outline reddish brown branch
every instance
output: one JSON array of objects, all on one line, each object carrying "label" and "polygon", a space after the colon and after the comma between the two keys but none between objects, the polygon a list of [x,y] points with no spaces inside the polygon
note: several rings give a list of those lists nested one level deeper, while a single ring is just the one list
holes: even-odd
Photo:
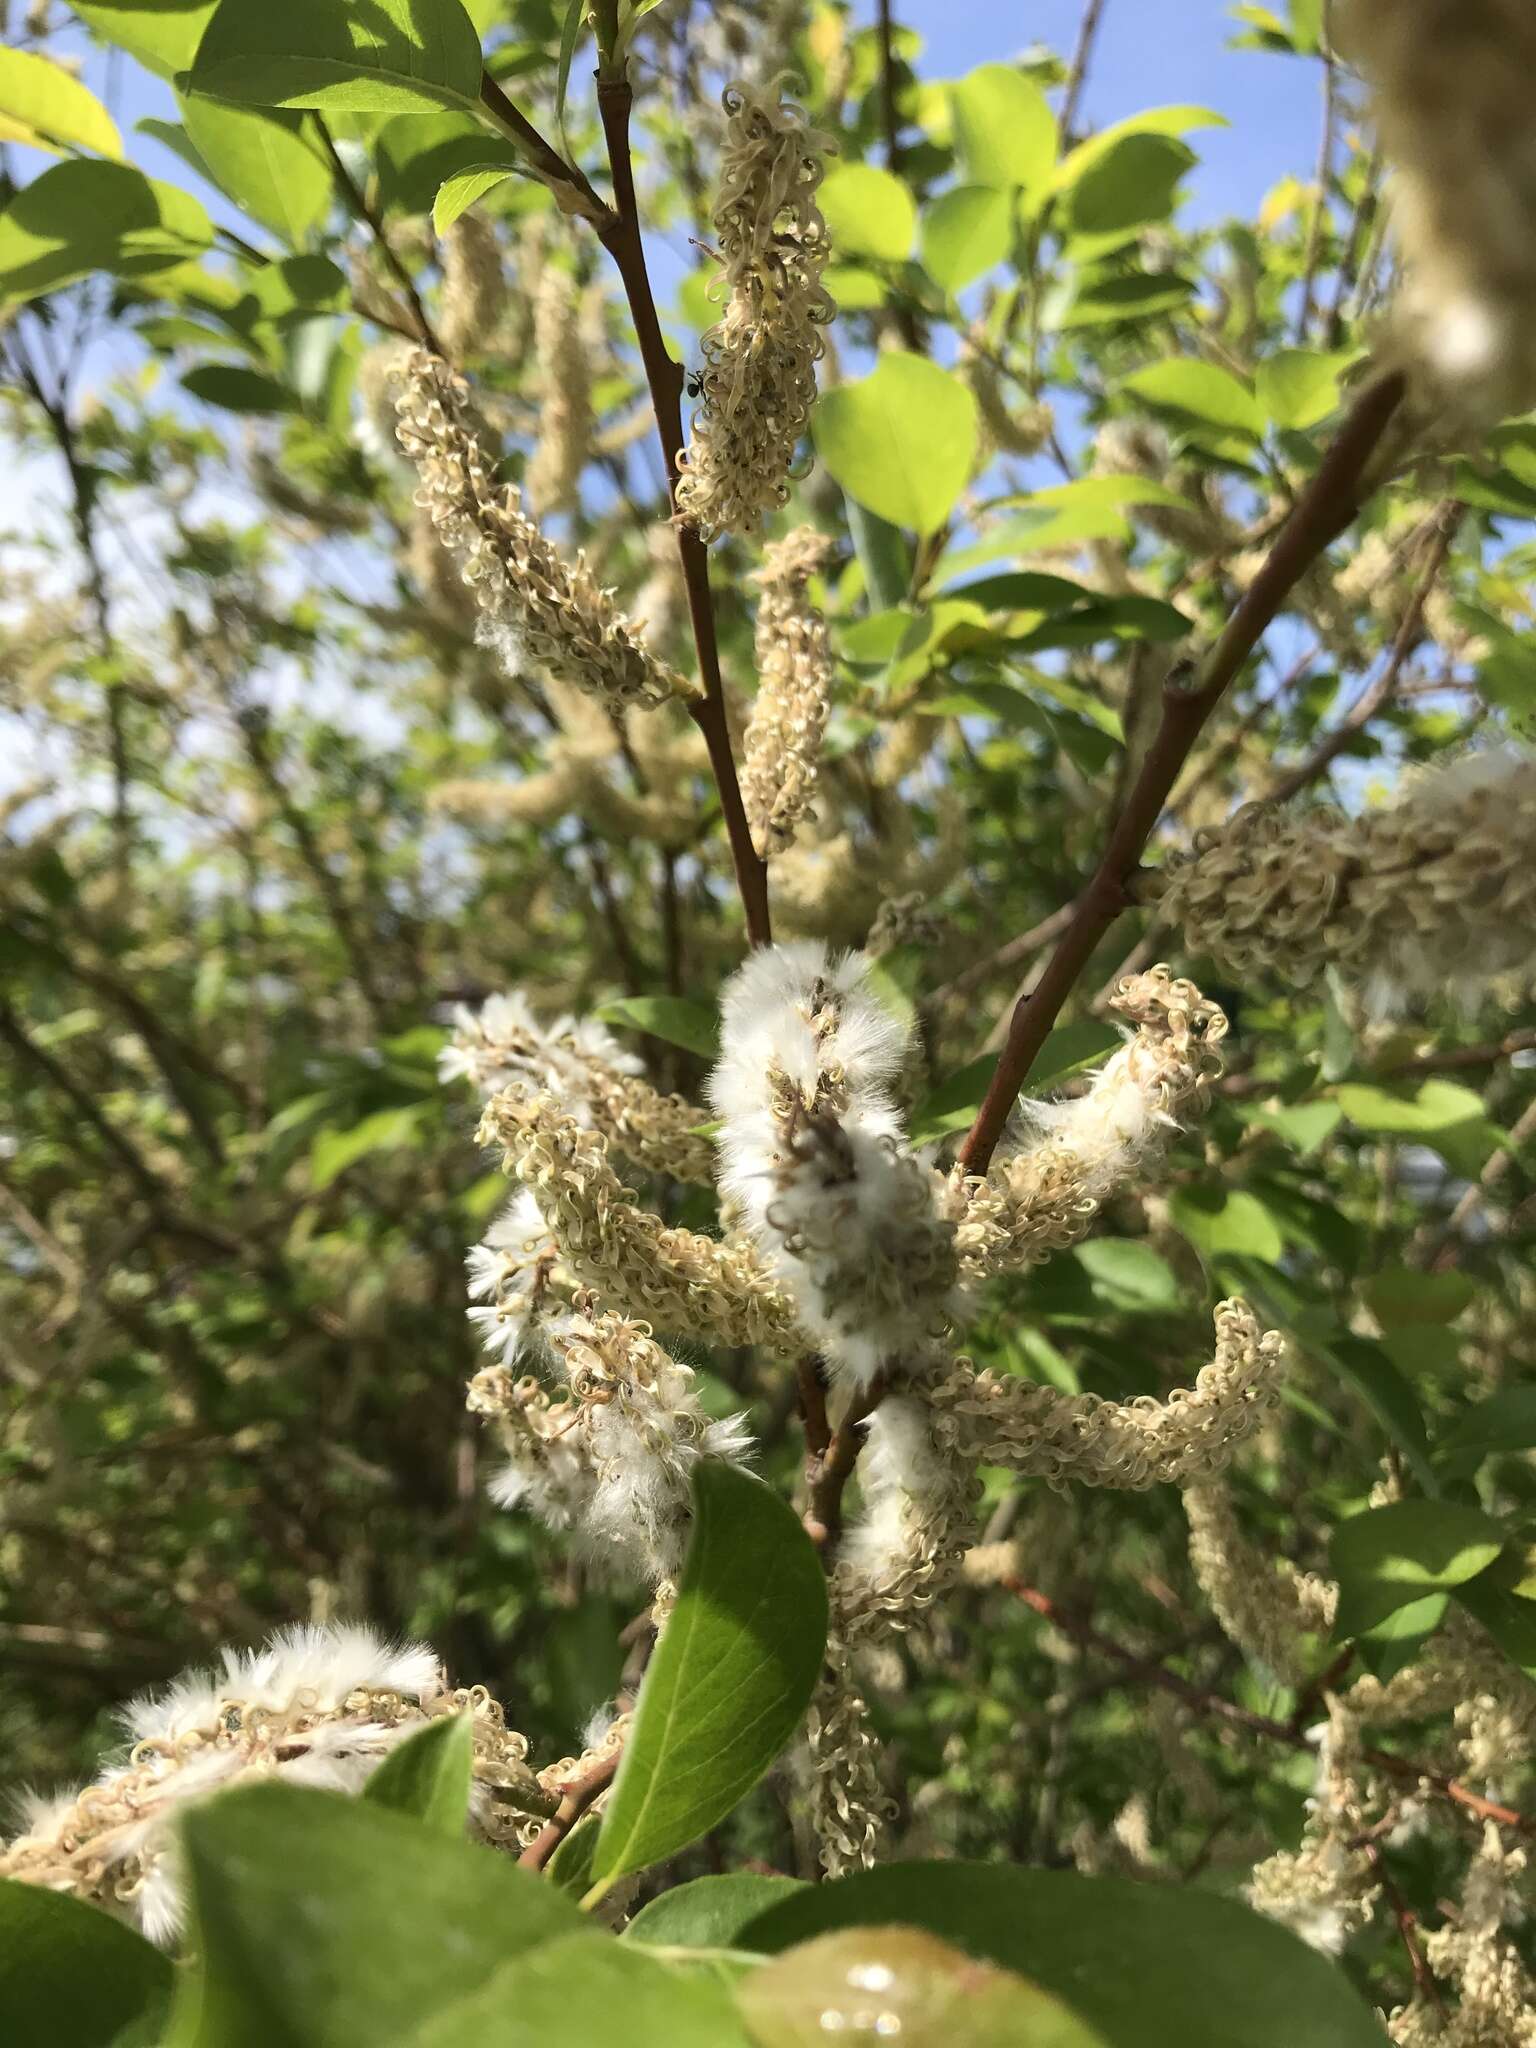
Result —
[{"label": "reddish brown branch", "polygon": [[811,1448],[809,1429],[807,1469],[809,1503],[802,1523],[830,1567],[843,1526],[842,1506],[843,1494],[863,1445],[863,1426],[886,1392],[884,1377],[878,1374],[865,1390],[854,1397],[819,1456]]},{"label": "reddish brown branch", "polygon": [[568,1782],[562,1789],[559,1805],[531,1844],[521,1852],[518,1861],[522,1867],[535,1871],[544,1870],[563,1840],[612,1781],[622,1756],[622,1750],[616,1748],[597,1759],[583,1772]]},{"label": "reddish brown branch", "polygon": [[1392,1911],[1409,1964],[1415,1986],[1421,1999],[1431,2004],[1443,2021],[1447,2016],[1446,2007],[1418,1940],[1416,1917],[1390,1873],[1378,1841],[1370,1834],[1359,1840],[1378,1883]]},{"label": "reddish brown branch", "polygon": [[1164,691],[1162,721],[1093,876],[1035,990],[1016,1006],[993,1083],[958,1155],[959,1163],[968,1173],[984,1174],[1030,1068],[1072,990],[1106,932],[1126,906],[1126,886],[1155,827],[1179,773],[1203,726],[1305,569],[1354,516],[1366,468],[1405,392],[1404,377],[1395,373],[1373,382],[1362,394],[1277,539],[1264,566],[1191,683],[1173,679]]}]

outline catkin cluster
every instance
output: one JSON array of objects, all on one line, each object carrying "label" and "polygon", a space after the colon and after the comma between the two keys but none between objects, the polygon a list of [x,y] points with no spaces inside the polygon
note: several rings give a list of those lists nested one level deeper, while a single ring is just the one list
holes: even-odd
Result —
[{"label": "catkin cluster", "polygon": [[758,688],[744,738],[741,790],[755,846],[761,857],[769,860],[790,844],[800,821],[809,815],[829,708],[834,659],[824,618],[808,601],[808,583],[830,554],[830,542],[810,527],[801,527],[765,549],[763,565],[754,578],[761,592],[755,625],[755,647]]},{"label": "catkin cluster", "polygon": [[475,1757],[470,1830],[485,1841],[516,1848],[553,1804],[527,1763],[528,1745],[483,1688],[452,1688],[434,1652],[421,1645],[393,1646],[360,1627],[300,1627],[283,1631],[257,1652],[224,1651],[219,1672],[188,1672],[163,1693],[135,1701],[122,1711],[130,1751],[86,1786],[27,1801],[21,1833],[0,1849],[0,1877],[70,1893],[131,1919],[150,1940],[168,1945],[180,1930],[185,1912],[176,1845],[176,1821],[187,1806],[239,1783],[267,1778],[345,1793],[358,1793],[394,1746],[428,1721],[453,1712],[470,1714]]},{"label": "catkin cluster", "polygon": [[727,533],[748,534],[788,498],[788,474],[816,396],[814,365],[823,352],[822,330],[835,310],[819,279],[828,253],[827,230],[814,196],[823,174],[824,139],[809,130],[799,110],[771,93],[738,84],[726,94],[728,124],[715,217],[726,303],[723,318],[702,337],[701,403],[679,466],[677,511],[707,539]]},{"label": "catkin cluster", "polygon": [[442,362],[425,351],[415,351],[405,367],[397,409],[399,442],[421,477],[418,502],[428,511],[443,545],[453,554],[480,610],[480,634],[514,680],[530,663],[612,705],[657,704],[691,689],[682,678],[652,657],[594,578],[583,554],[567,563],[523,511],[515,485],[498,488],[465,415],[465,387]]},{"label": "catkin cluster", "polygon": [[1191,853],[1168,862],[1147,884],[1162,921],[1180,930],[1187,950],[1208,955],[1234,977],[1275,976],[1303,985],[1332,963],[1378,1004],[1445,991],[1470,1002],[1491,980],[1529,966],[1536,895],[1536,761],[1513,749],[1491,747],[1411,779],[1394,803],[1353,816],[1331,809],[1292,812],[1250,805],[1220,829],[1200,834]]},{"label": "catkin cluster", "polygon": [[1536,154],[1530,146],[1529,81],[1536,72],[1536,16],[1523,0],[1344,0],[1335,23],[1341,45],[1366,76],[1375,123],[1395,177],[1395,220],[1407,267],[1392,343],[1420,380],[1414,409],[1425,422],[1454,430],[1488,424],[1536,403]]}]

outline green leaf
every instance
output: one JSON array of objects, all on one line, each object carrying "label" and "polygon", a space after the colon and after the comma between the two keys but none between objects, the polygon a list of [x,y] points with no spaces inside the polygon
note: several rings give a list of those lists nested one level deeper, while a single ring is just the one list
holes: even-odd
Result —
[{"label": "green leaf", "polygon": [[166,2048],[338,2048],[339,2043],[398,2042],[538,1944],[585,1931],[595,1950],[606,1943],[561,1892],[488,1849],[444,1836],[402,1814],[330,1793],[270,1783],[237,1789],[189,1812],[183,1824],[184,1853],[194,1926],[190,1952],[199,1959],[181,1978]]},{"label": "green leaf", "polygon": [[123,145],[116,125],[94,94],[48,57],[12,49],[0,49],[0,142],[13,141],[57,152],[71,146],[92,151],[109,158],[121,159]]},{"label": "green leaf", "polygon": [[214,7],[214,0],[112,0],[71,0],[72,8],[100,38],[123,49],[157,75],[168,79],[188,68]]},{"label": "green leaf", "polygon": [[949,1132],[967,1128],[974,1119],[997,1067],[999,1054],[983,1054],[959,1069],[925,1097],[912,1111],[909,1128],[910,1141],[915,1146],[924,1145]]},{"label": "green leaf", "polygon": [[1110,1307],[1127,1313],[1172,1311],[1178,1308],[1182,1292],[1177,1275],[1164,1258],[1149,1244],[1139,1239],[1091,1238],[1076,1248],[1075,1258],[1093,1280],[1095,1293]]},{"label": "green leaf", "polygon": [[890,172],[868,164],[849,164],[829,171],[818,191],[817,200],[829,228],[833,246],[840,259],[851,255],[902,263],[911,253],[917,224],[916,206],[906,185]]},{"label": "green leaf", "polygon": [[419,1820],[436,1833],[460,1840],[464,1836],[473,1772],[473,1745],[471,1719],[467,1712],[438,1716],[392,1749],[364,1786],[364,1799]]},{"label": "green leaf", "polygon": [[670,1888],[645,1904],[623,1929],[621,1940],[665,1947],[737,1948],[741,1931],[747,1923],[792,1894],[808,1888],[800,1879],[743,1873],[699,1878]]},{"label": "green leaf", "polygon": [[465,113],[417,110],[393,116],[381,126],[373,144],[379,206],[387,213],[417,215],[430,211],[442,185],[462,175],[495,171],[506,175],[522,168],[524,161],[511,143],[487,132],[478,120]]},{"label": "green leaf", "polygon": [[254,112],[194,94],[181,98],[186,132],[213,181],[254,219],[293,245],[298,245],[327,214],[333,197],[332,173],[304,137],[302,116]]},{"label": "green leaf", "polygon": [[556,118],[563,148],[568,151],[565,117],[571,67],[578,43],[581,39],[589,11],[588,0],[567,0],[558,53],[556,88]]},{"label": "green leaf", "polygon": [[1036,1097],[1094,1064],[1123,1043],[1121,1036],[1112,1026],[1094,1019],[1083,1019],[1052,1030],[1042,1045],[1022,1084],[1025,1092]]},{"label": "green leaf", "polygon": [[190,195],[150,179],[128,165],[76,158],[58,164],[15,193],[0,218],[0,297],[26,299],[102,270],[132,276],[165,269],[203,251],[212,241],[212,228],[205,210]]},{"label": "green leaf", "polygon": [[912,574],[911,549],[899,528],[882,519],[845,493],[843,502],[859,564],[864,573],[866,590],[870,603],[884,610],[900,605],[909,591]]},{"label": "green leaf", "polygon": [[203,364],[187,372],[182,379],[183,386],[194,396],[206,403],[239,413],[262,415],[273,415],[297,412],[301,409],[296,395],[274,379],[251,369],[235,365]]},{"label": "green leaf", "polygon": [[1147,366],[1124,380],[1122,388],[1154,407],[1257,439],[1264,433],[1265,419],[1263,410],[1245,384],[1232,373],[1216,365],[1182,357]]},{"label": "green leaf", "polygon": [[1196,285],[1176,272],[1134,273],[1105,276],[1095,272],[1081,276],[1070,296],[1058,307],[1048,307],[1042,315],[1044,325],[1055,331],[1068,331],[1145,319],[1184,307],[1195,294]]},{"label": "green leaf", "polygon": [[1087,152],[1068,181],[1063,175],[1067,221],[1075,234],[1112,235],[1166,219],[1174,210],[1179,182],[1198,161],[1193,150],[1173,136],[1129,131],[1098,147],[1084,146]]},{"label": "green leaf", "polygon": [[578,1902],[592,1886],[592,1860],[601,1829],[601,1817],[589,1812],[582,1817],[558,1845],[547,1866],[547,1880]]},{"label": "green leaf", "polygon": [[1456,1591],[1456,1599],[1487,1631],[1504,1654],[1529,1677],[1536,1678],[1536,1602],[1494,1582],[1496,1574],[1462,1584]]},{"label": "green leaf", "polygon": [[719,1022],[716,1007],[693,999],[669,996],[614,998],[595,1012],[601,1022],[621,1025],[681,1046],[712,1061],[719,1053]]},{"label": "green leaf", "polygon": [[1387,1329],[1423,1323],[1449,1323],[1468,1307],[1476,1294],[1474,1282],[1460,1272],[1430,1273],[1407,1267],[1390,1267],[1374,1273],[1364,1286],[1365,1299],[1380,1324]]},{"label": "green leaf", "polygon": [[1330,1545],[1331,1570],[1341,1589],[1334,1633],[1342,1639],[1368,1631],[1410,1602],[1457,1587],[1486,1570],[1504,1547],[1504,1531],[1477,1509],[1446,1500],[1409,1499],[1355,1515],[1337,1526]]},{"label": "green leaf", "polygon": [[428,1105],[419,1103],[376,1112],[350,1128],[323,1132],[310,1149],[311,1186],[317,1191],[327,1188],[342,1172],[371,1151],[417,1143],[418,1127]]},{"label": "green leaf", "polygon": [[1343,1111],[1336,1102],[1324,1100],[1298,1104],[1276,1109],[1260,1109],[1247,1113],[1246,1119],[1274,1131],[1301,1156],[1308,1156],[1324,1143],[1343,1119]]},{"label": "green leaf", "polygon": [[1273,1215],[1255,1195],[1244,1189],[1228,1189],[1215,1182],[1202,1182],[1176,1191],[1169,1200],[1170,1215],[1179,1231],[1208,1259],[1229,1255],[1247,1256],[1271,1264],[1278,1262],[1284,1251],[1284,1238]]},{"label": "green leaf", "polygon": [[898,527],[930,534],[944,522],[970,475],[977,445],[977,408],[973,396],[960,379],[923,358],[900,350],[882,353],[872,374],[834,387],[822,395],[811,420],[817,452],[834,479],[861,504]]},{"label": "green leaf", "polygon": [[128,1928],[99,1909],[40,1886],[0,1879],[0,2039],[7,2048],[110,2048],[122,2031],[141,2018],[158,2014],[169,2000],[173,1973],[169,1959]]},{"label": "green leaf", "polygon": [[482,164],[461,172],[445,181],[437,193],[432,210],[434,231],[441,236],[473,205],[518,172],[516,168]]},{"label": "green leaf", "polygon": [[1351,358],[1347,354],[1319,352],[1297,348],[1279,348],[1259,364],[1255,378],[1257,402],[1268,418],[1280,426],[1302,431],[1319,423],[1336,409],[1339,401],[1341,371]]},{"label": "green leaf", "polygon": [[966,2048],[1106,2048],[1105,2036],[1087,2028],[1062,2003],[1019,1974],[981,1963],[973,1956],[916,1928],[892,1927],[833,1931],[793,1947],[741,1979],[736,1997],[760,2048],[812,2048],[830,2033],[868,2039],[877,2034],[895,2036],[917,2048],[955,2042]]},{"label": "green leaf", "polygon": [[663,1965],[640,1949],[589,1936],[553,1941],[499,1969],[486,1983],[438,2011],[406,2040],[398,2032],[387,2037],[407,2048],[598,2048],[598,2044],[625,2043],[627,2048],[752,2048],[725,1986]]},{"label": "green leaf", "polygon": [[1367,1340],[1345,1335],[1313,1345],[1348,1385],[1360,1395],[1384,1430],[1406,1458],[1419,1482],[1432,1497],[1440,1492],[1439,1480],[1429,1460],[1427,1431],[1419,1401],[1410,1382],[1381,1346]]},{"label": "green leaf", "polygon": [[974,184],[956,187],[930,202],[922,212],[921,259],[931,279],[951,295],[995,267],[1006,258],[1012,239],[1012,209],[1008,192],[993,186]]},{"label": "green leaf", "polygon": [[948,88],[955,149],[966,181],[974,184],[1037,191],[1047,184],[1056,160],[1057,122],[1037,82],[1002,63],[985,63]]},{"label": "green leaf", "polygon": [[1437,1451],[1449,1456],[1513,1453],[1536,1447],[1536,1387],[1509,1388],[1475,1404],[1461,1415],[1436,1444]]},{"label": "green leaf", "polygon": [[474,107],[478,102],[482,63],[478,34],[458,0],[368,0],[365,6],[345,0],[219,0],[191,67],[192,89],[246,105],[388,112],[426,105]]},{"label": "green leaf", "polygon": [[799,1725],[821,1670],[827,1622],[826,1580],[817,1553],[793,1512],[761,1481],[726,1465],[701,1461],[693,1478],[694,1526],[676,1605],[651,1658],[594,1859],[594,1874],[602,1885],[677,1852],[715,1826],[761,1778]]},{"label": "green leaf", "polygon": [[740,1931],[742,1946],[778,1953],[832,1927],[915,1925],[1029,1978],[1099,2031],[1108,2048],[1299,2048],[1380,2048],[1380,2022],[1339,1969],[1286,1930],[1230,1899],[1196,1889],[994,1865],[912,1862],[868,1872],[785,1899]]},{"label": "green leaf", "polygon": [[1363,1083],[1344,1083],[1335,1090],[1335,1097],[1347,1118],[1363,1131],[1426,1136],[1481,1119],[1484,1113],[1483,1101],[1475,1092],[1459,1084],[1432,1077],[1415,1089],[1394,1089]]}]

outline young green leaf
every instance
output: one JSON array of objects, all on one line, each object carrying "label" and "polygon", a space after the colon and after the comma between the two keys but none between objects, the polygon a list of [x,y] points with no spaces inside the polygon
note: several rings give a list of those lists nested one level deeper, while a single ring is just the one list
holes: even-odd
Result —
[{"label": "young green leaf", "polygon": [[336,2048],[339,2043],[407,2041],[416,2028],[493,1977],[509,1960],[550,1940],[585,1930],[594,1944],[603,1939],[564,1894],[487,1848],[457,1840],[373,1803],[285,1785],[265,1784],[236,1790],[188,1813],[182,1829],[197,1961],[181,1978],[165,2048]]},{"label": "young green leaf", "polygon": [[735,1949],[742,1929],[770,1907],[806,1887],[802,1880],[748,1873],[732,1873],[692,1880],[666,1890],[643,1906],[627,1924],[620,1939],[664,1947]]},{"label": "young green leaf", "polygon": [[985,63],[948,88],[956,151],[965,176],[970,183],[1006,189],[1021,187],[1032,192],[1041,190],[1050,178],[1057,154],[1057,123],[1038,83],[1007,64]]},{"label": "young green leaf", "polygon": [[1257,439],[1262,436],[1265,425],[1264,411],[1247,387],[1233,373],[1216,365],[1189,358],[1178,358],[1148,366],[1125,379],[1122,388],[1157,409]]},{"label": "young green leaf", "polygon": [[831,1928],[917,1926],[1025,1977],[1060,2000],[1112,2048],[1299,2048],[1380,2048],[1380,2022],[1340,1970],[1294,1935],[1231,1899],[1196,1889],[1081,1876],[1075,1873],[949,1862],[912,1862],[875,1870],[789,1897],[740,1929],[740,1945],[777,1954]]},{"label": "young green leaf", "polygon": [[653,1653],[593,1861],[594,1877],[601,1886],[677,1852],[723,1819],[769,1768],[802,1719],[821,1669],[827,1621],[827,1593],[820,1559],[793,1512],[762,1482],[729,1466],[703,1462],[693,1475],[694,1525],[676,1606]]},{"label": "young green leaf", "polygon": [[0,1879],[0,2039],[7,2048],[108,2048],[136,2021],[153,2019],[168,2003],[173,1982],[170,1960],[123,1924],[97,1908],[38,1886]]},{"label": "young green leaf", "polygon": [[103,269],[128,277],[165,269],[199,254],[212,242],[212,228],[205,210],[190,195],[151,179],[126,164],[76,158],[59,164],[16,192],[0,217],[0,298],[27,299]]},{"label": "young green leaf", "polygon": [[718,1014],[714,1006],[687,998],[660,996],[617,998],[601,1006],[595,1013],[601,1021],[624,1026],[681,1046],[711,1060],[718,1056]]},{"label": "young green leaf", "polygon": [[122,49],[160,77],[170,79],[189,67],[217,0],[189,0],[189,4],[153,4],[153,0],[72,0],[72,9],[99,38]]},{"label": "young green leaf", "polygon": [[1528,1386],[1506,1389],[1472,1406],[1437,1440],[1436,1451],[1449,1456],[1484,1456],[1495,1453],[1513,1453],[1536,1447],[1536,1387]]},{"label": "young green leaf", "polygon": [[456,106],[472,109],[478,102],[482,66],[479,37],[459,0],[369,0],[366,6],[348,4],[348,0],[219,0],[190,68],[191,89],[245,105],[392,112],[419,106]]},{"label": "young green leaf", "polygon": [[910,255],[916,228],[916,208],[907,187],[889,172],[868,164],[853,164],[836,167],[825,178],[818,192],[818,202],[840,257],[863,256],[886,262],[902,262]]},{"label": "young green leaf", "polygon": [[1363,1633],[1412,1601],[1460,1586],[1486,1570],[1504,1547],[1504,1531],[1479,1510],[1452,1501],[1408,1499],[1352,1516],[1333,1531],[1330,1563],[1340,1590],[1335,1629],[1340,1639]]},{"label": "young green leaf", "polygon": [[835,480],[860,503],[891,524],[927,535],[943,524],[970,475],[977,444],[977,407],[971,392],[957,377],[919,356],[902,351],[883,352],[872,374],[824,392],[811,419],[816,450]]},{"label": "young green leaf", "polygon": [[92,92],[49,58],[20,50],[0,49],[0,141],[14,141],[59,153],[68,147],[78,147],[115,160],[122,157],[122,142],[115,123]]},{"label": "young green leaf", "polygon": [[466,1712],[435,1718],[394,1748],[366,1783],[363,1796],[374,1804],[403,1813],[454,1839],[464,1836],[473,1772],[472,1720]]},{"label": "young green leaf", "polygon": [[295,247],[323,220],[334,198],[333,176],[306,136],[303,117],[295,113],[255,112],[193,94],[182,97],[182,112],[187,135],[213,181],[255,220]]},{"label": "young green leaf", "polygon": [[1006,257],[1012,237],[1012,208],[1008,191],[991,186],[977,184],[957,186],[929,203],[923,212],[921,232],[921,253],[924,269],[943,290],[952,294],[992,269]]},{"label": "young green leaf", "polygon": [[301,408],[296,395],[274,379],[243,365],[200,364],[188,371],[181,380],[184,388],[193,396],[207,403],[234,412],[257,415],[278,415],[298,412]]}]

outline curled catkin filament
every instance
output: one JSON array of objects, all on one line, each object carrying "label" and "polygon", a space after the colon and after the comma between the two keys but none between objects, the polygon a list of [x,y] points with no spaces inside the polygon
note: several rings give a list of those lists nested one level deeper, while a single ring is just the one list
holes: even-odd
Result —
[{"label": "curled catkin filament", "polygon": [[830,543],[812,528],[802,527],[765,549],[763,566],[754,579],[762,590],[754,629],[758,690],[744,738],[741,790],[755,845],[762,858],[770,859],[791,843],[798,823],[808,816],[830,704],[833,658],[825,619],[808,601],[807,586],[830,552]]},{"label": "curled catkin filament", "polygon": [[568,563],[523,511],[515,486],[498,487],[465,415],[466,386],[437,357],[416,350],[406,362],[398,404],[398,439],[421,477],[418,501],[431,516],[441,542],[453,555],[480,611],[480,636],[514,679],[530,664],[614,706],[658,704],[670,696],[695,694],[691,685],[652,657],[606,591],[599,588],[582,553]]},{"label": "curled catkin filament", "polygon": [[737,84],[724,97],[729,117],[714,224],[721,254],[726,306],[723,317],[702,339],[701,401],[681,463],[676,495],[679,514],[709,539],[725,533],[749,534],[788,497],[788,476],[816,394],[814,365],[824,351],[821,331],[835,310],[819,279],[828,251],[826,224],[815,202],[826,141],[808,128],[801,113],[777,94]]},{"label": "curled catkin filament", "polygon": [[1467,1001],[1478,996],[1492,978],[1530,969],[1536,908],[1536,760],[1511,747],[1469,753],[1407,781],[1395,803],[1351,817],[1331,808],[1293,811],[1250,805],[1147,880],[1163,921],[1181,929],[1188,951],[1207,954],[1235,977],[1282,975],[1288,983],[1306,983],[1332,963],[1379,1007],[1445,990]]}]

